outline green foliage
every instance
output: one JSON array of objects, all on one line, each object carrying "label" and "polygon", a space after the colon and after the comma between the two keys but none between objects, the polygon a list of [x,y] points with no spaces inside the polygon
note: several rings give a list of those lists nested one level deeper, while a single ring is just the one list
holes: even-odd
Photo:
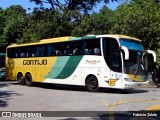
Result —
[{"label": "green foliage", "polygon": [[110,28],[111,30],[112,24],[112,18],[114,14],[113,14],[114,12],[109,9],[105,6],[99,11],[101,12],[97,13],[92,13],[92,15],[87,16],[82,20],[81,24],[74,28],[76,29],[73,29],[72,34],[74,36],[81,36],[89,34],[103,34],[107,33],[105,34],[109,33]]},{"label": "green foliage", "polygon": [[160,66],[160,46],[157,50],[157,62]]},{"label": "green foliage", "polygon": [[43,4],[48,3],[50,4],[53,11],[57,9],[55,8],[57,8],[61,10],[65,10],[64,9],[68,11],[69,10],[79,10],[85,12],[83,13],[88,13],[89,11],[93,9],[93,7],[94,7],[99,3],[103,2],[106,3],[116,1],[120,1],[118,0],[60,0],[62,1],[58,0],[42,0],[44,1],[40,0],[30,0],[31,2],[35,2],[37,4],[41,4],[39,5],[43,6]]},{"label": "green foliage", "polygon": [[11,6],[5,10],[2,10],[1,8],[0,15],[1,22],[0,26],[1,24],[0,35],[0,45],[2,48],[0,49],[3,49],[8,45],[12,43],[15,43],[17,39],[21,37],[22,35],[22,30],[24,26],[24,22],[26,13],[24,12],[26,12],[21,6],[17,5],[18,6]]},{"label": "green foliage", "polygon": [[26,22],[27,22],[25,27],[23,31],[23,35],[20,40],[16,41],[19,43],[30,42],[38,41],[41,39],[51,38],[55,37],[64,36],[70,36],[71,34],[71,30],[77,25],[81,23],[81,13],[80,15],[78,11],[68,11],[64,13],[64,12],[58,10],[58,9],[54,11],[51,11],[47,9],[42,8],[40,9],[35,9],[31,15],[28,15]]},{"label": "green foliage", "polygon": [[144,45],[146,49],[150,49],[156,51],[157,51],[157,53],[159,61],[160,63],[160,55],[158,55],[159,53],[158,48],[160,48],[160,2],[157,2],[157,0],[144,0],[146,1],[138,0],[133,0],[133,1],[127,4],[123,4],[120,6],[118,8],[115,12],[114,21],[113,19],[114,25],[110,32],[113,33],[124,34],[136,37],[142,40]]},{"label": "green foliage", "polygon": [[158,3],[154,0],[149,0],[143,1],[139,0],[135,0],[128,4],[124,4],[120,6],[119,7],[115,12],[114,23],[115,23],[113,28],[111,30],[112,33],[126,34],[132,36],[142,39],[145,47],[148,48],[155,50],[159,47],[160,37],[160,15],[160,3]]},{"label": "green foliage", "polygon": [[41,10],[37,9],[35,9],[32,14],[27,15],[26,19],[24,25],[25,23],[25,27],[23,29],[23,33],[22,37],[18,40],[16,41],[19,43],[34,42],[44,38],[50,38],[53,33],[54,29],[53,26],[54,28],[54,23],[58,23],[53,20],[53,18],[56,16],[52,17],[53,16],[50,12],[50,11],[42,9]]}]

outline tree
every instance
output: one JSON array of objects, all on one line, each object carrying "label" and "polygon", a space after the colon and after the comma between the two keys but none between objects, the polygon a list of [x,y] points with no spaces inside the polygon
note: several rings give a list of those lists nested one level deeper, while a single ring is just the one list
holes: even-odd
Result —
[{"label": "tree", "polygon": [[100,11],[99,13],[92,13],[91,15],[87,16],[82,20],[81,24],[76,27],[74,27],[76,28],[72,30],[72,35],[75,36],[81,36],[89,34],[102,34],[107,33],[105,34],[109,33],[109,31],[111,28],[112,24],[112,20],[113,14],[114,12],[106,7],[107,6],[103,6],[103,7]]},{"label": "tree", "polygon": [[135,37],[136,37],[142,40],[144,45],[146,49],[149,49],[157,51],[157,54],[159,50],[160,51],[160,29],[160,2],[157,2],[157,0],[144,0],[146,1],[138,0],[132,0],[131,2],[127,4],[123,4],[120,6],[118,8],[115,12],[114,22],[114,26],[112,28],[110,32],[112,33],[116,33],[129,35]]},{"label": "tree", "polygon": [[110,1],[120,1],[118,0],[62,0],[64,1],[56,0],[29,0],[32,2],[36,2],[34,3],[43,5],[44,3],[48,3],[50,4],[53,11],[57,8],[61,9],[62,11],[62,9],[69,10],[81,10],[86,13],[91,10],[93,9],[93,6],[94,8],[97,4],[102,2],[107,3]]},{"label": "tree", "polygon": [[1,10],[0,13],[1,24],[0,37],[0,45],[3,49],[4,48],[8,45],[12,43],[16,43],[16,40],[21,37],[22,33],[22,30],[24,26],[24,18],[26,14],[26,12],[21,6],[17,5],[18,6],[11,6],[5,10]]},{"label": "tree", "polygon": [[137,37],[143,40],[143,43],[147,49],[148,48],[155,50],[159,47],[160,37],[160,15],[160,3],[157,3],[156,0],[148,0],[144,1],[138,0],[134,0],[128,4],[124,4],[119,7],[115,12],[114,23],[115,23],[111,31],[113,33],[126,34],[132,36]]},{"label": "tree", "polygon": [[38,41],[41,39],[45,39],[50,38],[62,36],[70,36],[71,34],[71,30],[73,30],[75,26],[79,25],[81,21],[82,17],[80,13],[77,11],[68,11],[65,13],[57,9],[53,11],[51,11],[48,9],[40,8],[42,9],[35,8],[32,14],[27,15],[25,22],[24,21],[25,26],[23,30],[23,34],[21,38],[16,42],[20,43],[33,42]]},{"label": "tree", "polygon": [[[1,53],[4,47],[4,42],[5,42],[3,38],[3,34],[4,30],[3,29],[5,25],[4,11],[1,7],[0,9],[0,43],[1,49],[0,48]],[[3,52],[5,52],[4,50]]]},{"label": "tree", "polygon": [[57,15],[55,12],[55,15],[51,14],[51,11],[50,11],[47,9],[40,8],[42,9],[35,8],[33,12],[31,13],[33,14],[28,14],[24,23],[25,25],[24,29],[23,30],[23,34],[21,38],[16,42],[21,43],[25,43],[39,41],[41,39],[53,37],[54,29],[56,26],[57,21],[55,21],[54,17],[55,19]]}]

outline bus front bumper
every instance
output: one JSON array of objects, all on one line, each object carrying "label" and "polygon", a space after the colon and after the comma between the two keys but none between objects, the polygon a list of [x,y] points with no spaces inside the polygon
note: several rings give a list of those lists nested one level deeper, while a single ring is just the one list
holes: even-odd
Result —
[{"label": "bus front bumper", "polygon": [[130,89],[135,88],[147,88],[151,86],[149,83],[149,81],[145,81],[147,82],[124,82],[124,84],[122,86],[123,89],[129,89],[132,88]]}]

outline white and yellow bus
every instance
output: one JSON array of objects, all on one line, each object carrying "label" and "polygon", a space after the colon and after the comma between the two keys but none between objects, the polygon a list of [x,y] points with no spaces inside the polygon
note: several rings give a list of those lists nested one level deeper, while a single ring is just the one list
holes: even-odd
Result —
[{"label": "white and yellow bus", "polygon": [[6,73],[7,79],[14,80],[18,80],[19,84],[25,84],[31,86],[33,82],[38,82],[59,84],[87,86],[88,91],[98,91],[100,87],[109,88],[114,88],[123,89],[134,88],[140,86],[146,86],[151,78],[148,71],[147,59],[146,54],[148,53],[153,55],[154,61],[156,61],[156,57],[154,52],[150,50],[144,50],[140,40],[132,37],[121,35],[88,35],[90,36],[78,37],[61,37],[57,38],[45,39],[35,43],[23,44],[14,44],[7,47],[6,54]]}]

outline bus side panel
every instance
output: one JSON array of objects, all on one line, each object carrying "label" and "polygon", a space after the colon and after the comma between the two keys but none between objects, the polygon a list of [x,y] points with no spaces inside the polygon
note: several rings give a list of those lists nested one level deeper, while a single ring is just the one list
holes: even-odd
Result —
[{"label": "bus side panel", "polygon": [[8,59],[6,60],[7,64],[6,65],[6,69],[7,79],[12,80],[16,80],[17,78],[18,73],[22,73],[25,78],[26,73],[30,73],[32,76],[33,81],[35,78],[35,63],[33,59],[29,58],[19,58],[21,59],[17,58],[13,58],[15,59]]},{"label": "bus side panel", "polygon": [[[41,57],[37,58],[37,62],[38,61],[41,63],[39,64],[38,64],[35,66],[36,70],[35,70],[36,72],[35,77],[36,75],[35,79],[35,82],[41,82],[45,81],[46,77],[46,76],[50,77],[54,76],[53,75],[50,70],[51,70],[52,67],[57,60],[58,57]],[[49,83],[51,83],[51,81],[46,82]]]},{"label": "bus side panel", "polygon": [[108,82],[110,78],[110,69],[105,65],[103,65],[107,67],[102,67],[101,70],[101,87],[105,87],[110,88],[109,84],[108,83]]},{"label": "bus side panel", "polygon": [[83,57],[83,55],[78,55],[80,56],[59,56],[50,69],[48,73],[44,78],[46,78],[44,82],[50,82],[52,81],[53,83],[64,84],[70,84],[81,85],[82,70],[83,69],[79,68],[79,63],[80,65],[81,60]]},{"label": "bus side panel", "polygon": [[17,61],[18,62],[20,63],[18,65],[21,66],[22,69],[21,62],[19,60],[10,58],[6,58],[6,79],[11,80],[16,80],[17,78],[17,71],[20,69],[17,69],[21,67],[17,67]]},{"label": "bus side panel", "polygon": [[101,67],[102,57],[100,56],[86,55],[83,59],[80,65],[81,68],[83,68],[83,75],[82,79],[83,77],[82,81],[82,85],[85,85],[86,78],[89,76],[95,76],[97,79],[99,83],[100,86],[101,81],[100,83],[101,79]]}]

